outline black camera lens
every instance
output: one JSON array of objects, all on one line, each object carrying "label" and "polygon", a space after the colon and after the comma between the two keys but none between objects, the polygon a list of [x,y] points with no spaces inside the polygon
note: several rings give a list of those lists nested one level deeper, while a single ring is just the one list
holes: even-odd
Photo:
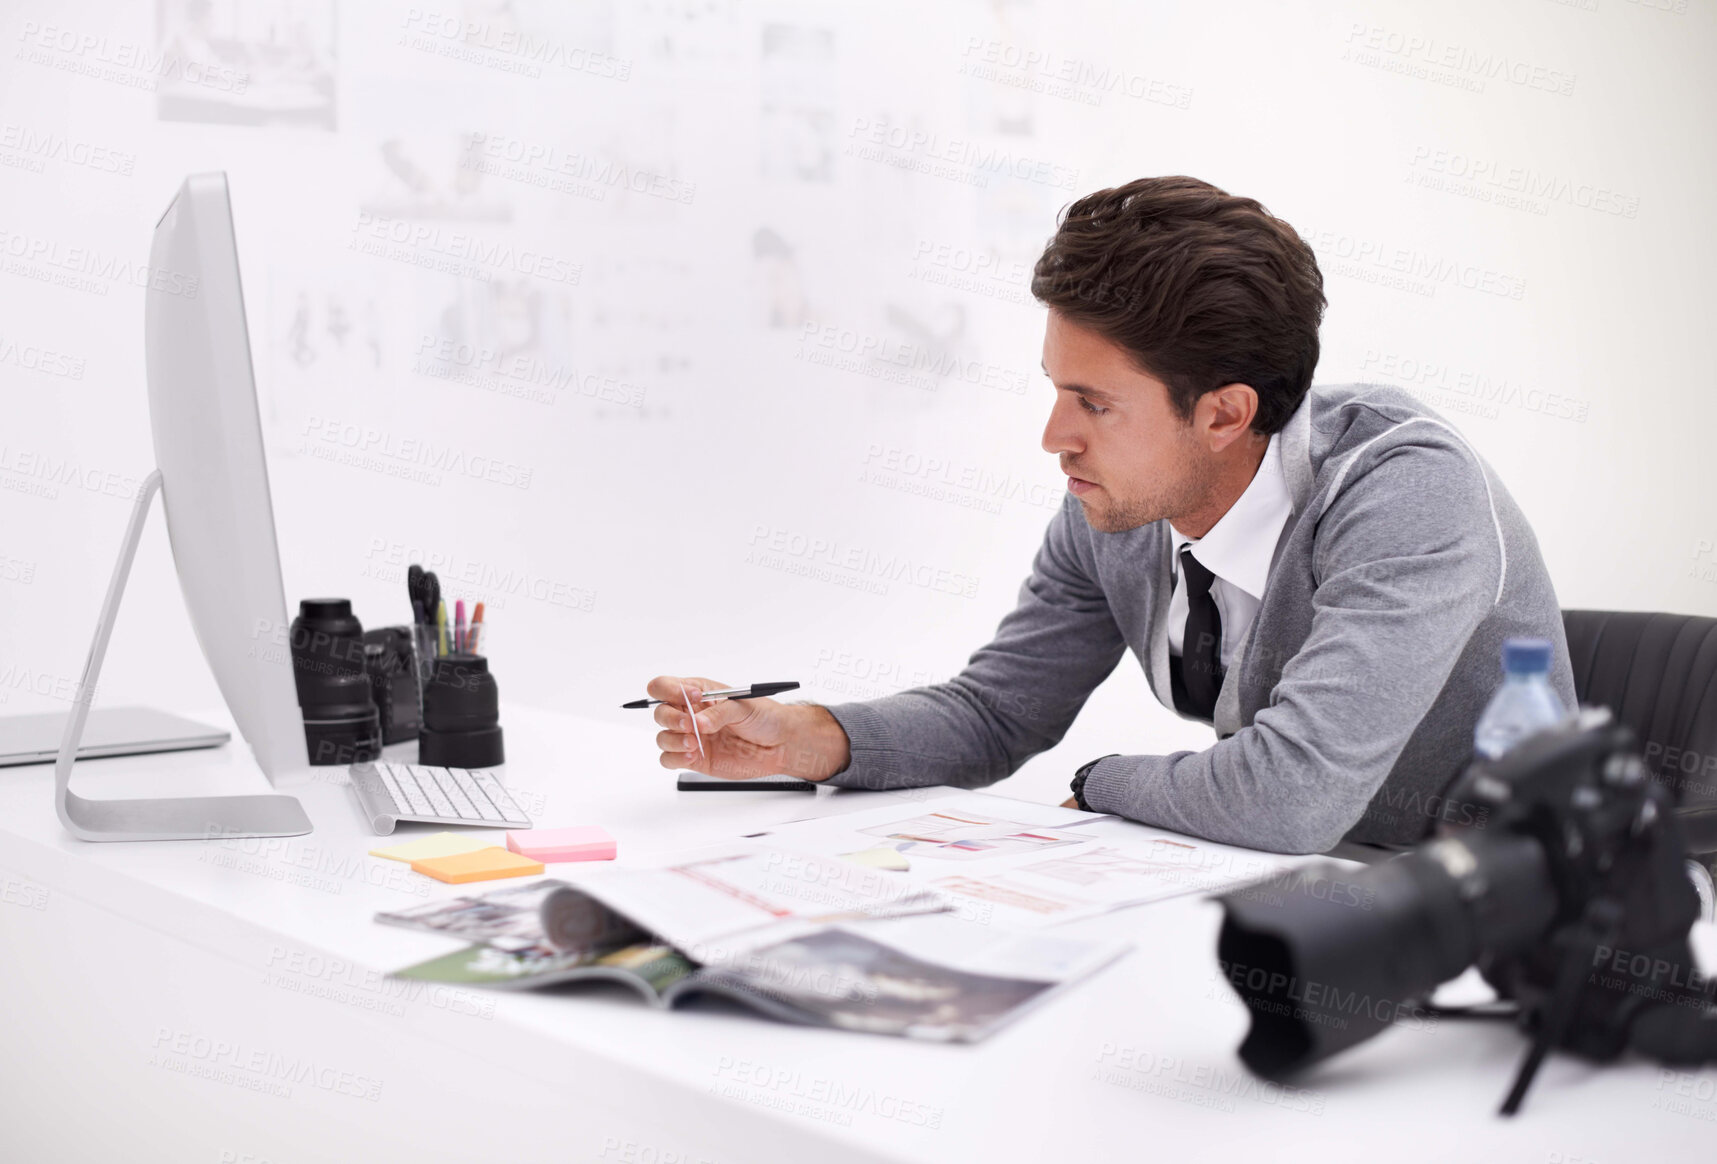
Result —
[{"label": "black camera lens", "polygon": [[366,669],[362,627],[347,599],[302,599],[298,616],[291,625],[289,637],[298,701],[303,714],[311,764],[316,765],[348,764],[378,757],[382,746],[380,718]]},{"label": "black camera lens", "polygon": [[1328,863],[1306,866],[1222,896],[1225,915],[1217,946],[1222,973],[1252,1013],[1252,1025],[1240,1049],[1241,1059],[1259,1076],[1278,1080],[1372,1036],[1406,1016],[1439,985],[1461,974],[1482,952],[1516,949],[1546,930],[1559,902],[1542,847],[1535,839],[1515,834],[1485,835],[1473,832],[1432,842],[1424,848],[1369,868],[1353,869]]},{"label": "black camera lens", "polygon": [[477,768],[498,766],[504,762],[502,731],[498,723],[498,688],[484,655],[454,654],[435,658],[433,668],[423,690],[422,725],[419,734],[419,763],[435,766]]}]

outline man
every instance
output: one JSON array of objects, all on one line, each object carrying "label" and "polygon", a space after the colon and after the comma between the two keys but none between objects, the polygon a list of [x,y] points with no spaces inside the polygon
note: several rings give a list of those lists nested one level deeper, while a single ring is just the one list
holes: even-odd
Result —
[{"label": "man", "polygon": [[1214,724],[1219,740],[1203,752],[1105,756],[1078,770],[1071,803],[1214,840],[1291,853],[1323,852],[1341,841],[1410,844],[1457,811],[1439,796],[1469,757],[1476,720],[1500,680],[1500,647],[1509,635],[1542,636],[1556,646],[1551,681],[1568,707],[1575,698],[1557,599],[1528,524],[1500,482],[1455,430],[1402,390],[1376,385],[1311,388],[1325,299],[1315,258],[1298,234],[1259,205],[1186,176],[1139,180],[1074,202],[1035,268],[1032,291],[1049,308],[1042,364],[1057,394],[1042,441],[1068,475],[1069,494],[1049,528],[1015,608],[957,678],[873,700],[825,707],[762,700],[701,703],[709,679],[654,679],[663,765],[741,778],[779,771],[858,788],[991,784],[1060,740],[1088,696],[1131,647],[1158,698],[1184,715]]}]

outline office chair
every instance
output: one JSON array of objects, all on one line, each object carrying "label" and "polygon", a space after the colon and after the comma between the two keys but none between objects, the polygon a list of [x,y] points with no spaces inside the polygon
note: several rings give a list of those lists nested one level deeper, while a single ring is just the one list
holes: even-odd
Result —
[{"label": "office chair", "polygon": [[1652,776],[1675,792],[1690,853],[1709,868],[1717,859],[1717,618],[1663,613],[1564,610],[1563,617],[1579,703],[1606,706],[1636,733]]}]

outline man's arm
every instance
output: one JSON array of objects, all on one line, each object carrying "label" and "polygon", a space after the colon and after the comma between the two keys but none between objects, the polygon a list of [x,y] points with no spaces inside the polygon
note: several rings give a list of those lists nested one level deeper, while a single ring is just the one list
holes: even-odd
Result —
[{"label": "man's arm", "polygon": [[1105,758],[1089,774],[1082,793],[1092,808],[1214,840],[1293,853],[1323,852],[1334,845],[1357,822],[1444,685],[1472,633],[1496,600],[1504,560],[1481,465],[1461,446],[1429,435],[1425,444],[1402,444],[1382,452],[1318,519],[1312,628],[1301,650],[1285,663],[1268,707],[1257,712],[1254,722],[1203,752]]},{"label": "man's arm", "polygon": [[1014,610],[1002,619],[994,639],[971,657],[965,669],[951,680],[868,701],[833,705],[827,708],[847,734],[852,754],[848,767],[829,778],[831,784],[876,789],[947,784],[970,788],[990,784],[1014,772],[1026,759],[1058,743],[1094,688],[1115,669],[1126,646],[1096,577],[1085,522],[1071,494],[1051,521]]}]

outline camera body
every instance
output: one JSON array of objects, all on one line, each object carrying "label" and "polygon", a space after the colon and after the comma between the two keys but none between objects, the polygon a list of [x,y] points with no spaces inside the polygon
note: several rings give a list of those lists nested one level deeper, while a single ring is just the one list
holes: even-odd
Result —
[{"label": "camera body", "polygon": [[379,710],[383,745],[389,745],[417,738],[421,723],[422,690],[415,655],[414,628],[407,626],[393,626],[373,629],[364,633],[365,669],[370,681],[373,699]]},{"label": "camera body", "polygon": [[1455,878],[1478,904],[1487,894],[1480,874],[1485,846],[1475,842],[1481,831],[1534,841],[1540,848],[1557,907],[1542,938],[1481,949],[1476,963],[1500,996],[1521,1002],[1523,1016],[1539,1016],[1552,1000],[1571,945],[1589,950],[1567,1027],[1557,1041],[1566,1049],[1599,1060],[1613,1059],[1628,1047],[1630,1023],[1639,1011],[1654,1004],[1702,1006],[1702,980],[1687,937],[1699,913],[1698,897],[1686,874],[1684,844],[1670,791],[1652,779],[1630,730],[1599,710],[1563,730],[1538,733],[1498,760],[1474,762],[1451,790],[1451,798],[1487,810],[1485,830],[1450,827],[1421,850],[1451,871],[1474,869]]},{"label": "camera body", "polygon": [[[1652,780],[1630,731],[1603,709],[1588,709],[1572,721],[1526,738],[1499,760],[1476,759],[1452,785],[1447,799],[1460,808],[1428,843],[1356,874],[1332,863],[1303,869],[1286,891],[1240,888],[1219,898],[1226,911],[1217,949],[1226,976],[1253,1014],[1240,1056],[1255,1073],[1279,1080],[1373,1036],[1388,1026],[1393,1007],[1429,998],[1436,987],[1475,965],[1513,1011],[1533,1045],[1503,1111],[1515,1111],[1546,1051],[1555,1046],[1598,1060],[1612,1059],[1631,1046],[1669,1063],[1717,1057],[1717,1023],[1705,1022],[1706,988],[1687,939],[1700,905],[1684,869],[1685,845],[1670,792]],[[1361,887],[1368,909],[1358,912],[1318,887],[1337,878]]]}]

